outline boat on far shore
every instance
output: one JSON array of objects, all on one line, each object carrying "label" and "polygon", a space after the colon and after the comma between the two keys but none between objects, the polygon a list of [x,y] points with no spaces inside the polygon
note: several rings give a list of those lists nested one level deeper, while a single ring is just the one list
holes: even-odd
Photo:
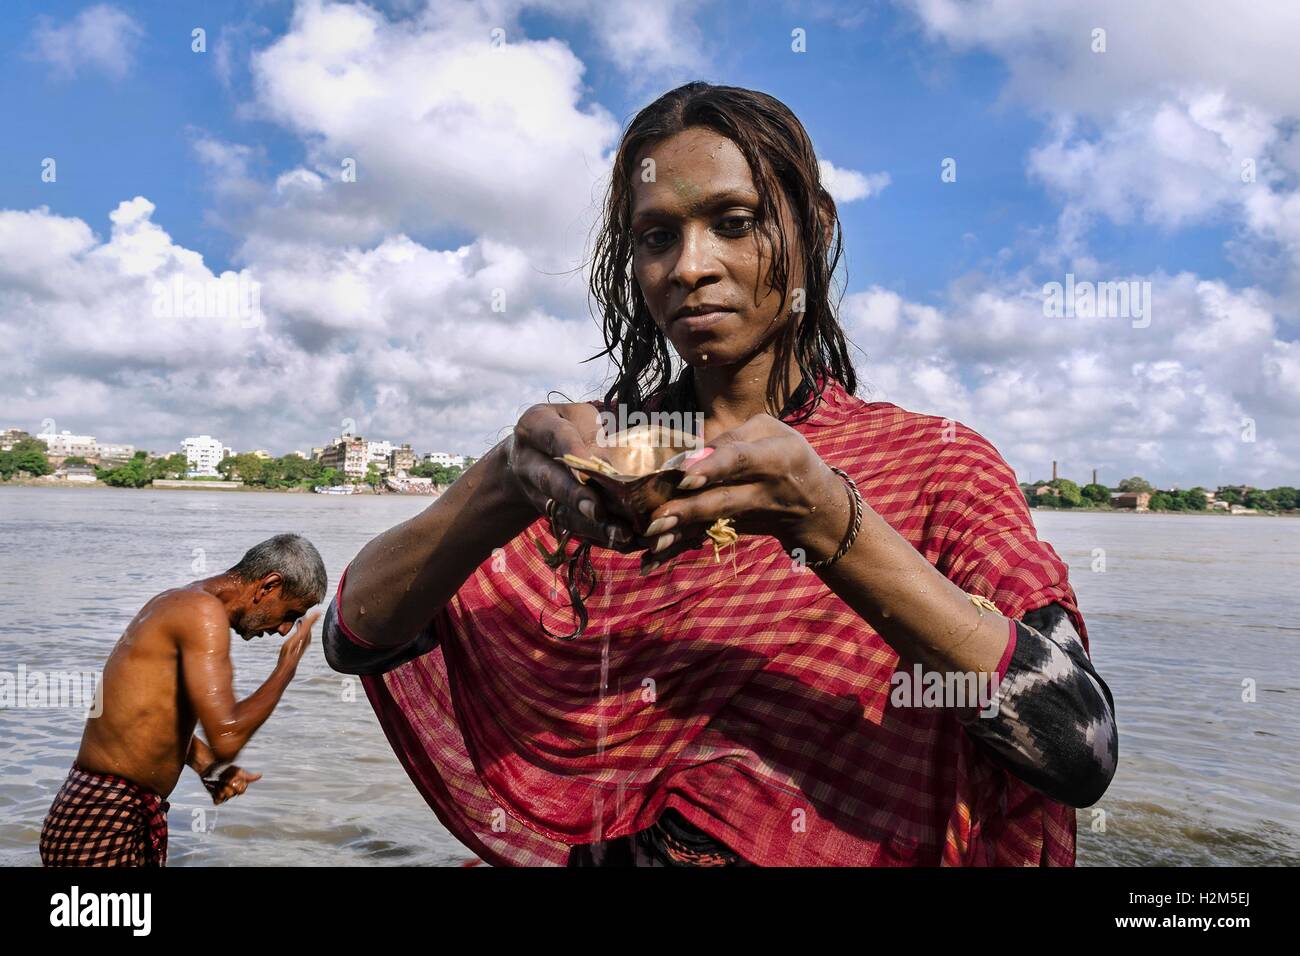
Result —
[{"label": "boat on far shore", "polygon": [[355,485],[348,485],[325,486],[317,486],[313,487],[313,491],[319,494],[342,495],[349,495],[362,493],[361,489]]}]

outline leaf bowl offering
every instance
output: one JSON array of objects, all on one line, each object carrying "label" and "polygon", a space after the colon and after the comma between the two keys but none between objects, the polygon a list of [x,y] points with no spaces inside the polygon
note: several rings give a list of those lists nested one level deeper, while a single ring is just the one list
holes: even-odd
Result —
[{"label": "leaf bowl offering", "polygon": [[648,525],[651,512],[675,495],[677,485],[686,474],[681,464],[687,456],[703,447],[703,440],[698,436],[659,425],[641,425],[608,436],[601,448],[607,459],[587,459],[568,454],[556,459],[571,468],[580,482],[595,485],[612,512],[630,522],[635,532],[642,535]]}]

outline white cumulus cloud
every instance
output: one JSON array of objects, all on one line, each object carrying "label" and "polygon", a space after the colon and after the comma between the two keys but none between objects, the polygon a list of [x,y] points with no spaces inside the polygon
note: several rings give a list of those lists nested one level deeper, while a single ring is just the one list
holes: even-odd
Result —
[{"label": "white cumulus cloud", "polygon": [[69,22],[57,23],[46,16],[39,19],[31,37],[31,55],[51,65],[58,74],[70,77],[85,71],[99,71],[115,79],[121,79],[131,70],[144,30],[127,12],[108,4],[96,4],[83,10]]},{"label": "white cumulus cloud", "polygon": [[838,203],[845,203],[877,195],[890,184],[891,178],[888,172],[865,173],[837,167],[827,160],[819,160],[819,169],[823,184],[834,200]]}]

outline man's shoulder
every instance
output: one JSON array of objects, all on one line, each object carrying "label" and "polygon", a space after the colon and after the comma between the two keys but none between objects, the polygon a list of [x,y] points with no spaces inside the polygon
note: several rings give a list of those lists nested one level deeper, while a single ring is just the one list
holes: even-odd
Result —
[{"label": "man's shoulder", "polygon": [[222,602],[214,596],[198,588],[180,587],[159,593],[144,607],[158,622],[162,630],[183,641],[203,641],[226,638],[229,631],[229,617]]}]

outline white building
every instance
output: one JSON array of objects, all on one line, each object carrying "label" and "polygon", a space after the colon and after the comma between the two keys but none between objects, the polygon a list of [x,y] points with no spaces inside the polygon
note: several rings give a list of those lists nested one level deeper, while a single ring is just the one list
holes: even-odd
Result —
[{"label": "white building", "polygon": [[99,453],[98,445],[94,436],[82,435],[73,435],[67,429],[58,433],[48,432],[37,434],[36,438],[45,442],[47,446],[49,455],[59,457],[81,456],[86,457],[97,457]]},{"label": "white building", "polygon": [[389,469],[389,460],[394,448],[390,441],[367,441],[368,464],[375,464],[381,473],[386,473]]},{"label": "white building", "polygon": [[187,461],[187,474],[192,477],[212,477],[218,475],[217,466],[223,459],[231,454],[231,449],[225,446],[218,440],[207,435],[188,437],[180,444]]},{"label": "white building", "polygon": [[55,476],[70,482],[83,483],[93,483],[97,480],[94,468],[88,465],[70,465],[56,471]]},{"label": "white building", "polygon": [[447,467],[458,467],[463,469],[465,466],[465,456],[461,455],[455,455],[443,452],[432,452],[424,457],[424,462],[430,464],[441,465]]},{"label": "white building", "polygon": [[134,456],[135,448],[129,444],[107,443],[98,443],[98,457],[102,460],[124,461],[129,460]]},{"label": "white building", "polygon": [[0,451],[9,451],[19,441],[32,438],[30,434],[24,430],[16,427],[6,428],[7,429],[0,433]]}]

